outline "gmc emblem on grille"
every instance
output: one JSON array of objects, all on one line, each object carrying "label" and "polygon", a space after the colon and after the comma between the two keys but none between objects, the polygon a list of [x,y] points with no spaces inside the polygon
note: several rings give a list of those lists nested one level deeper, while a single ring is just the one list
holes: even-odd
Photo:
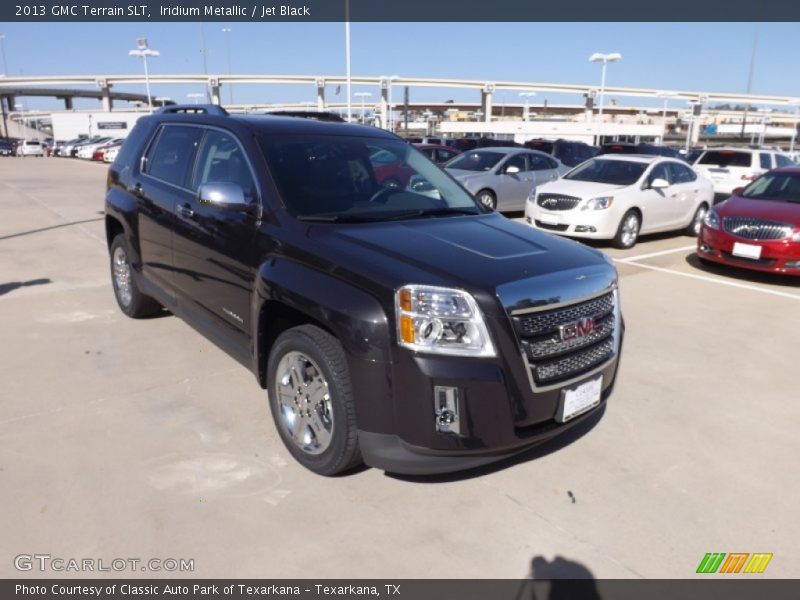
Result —
[{"label": "gmc emblem on grille", "polygon": [[597,317],[592,316],[580,319],[574,322],[559,326],[559,330],[561,341],[567,341],[589,335],[596,330],[596,321]]}]

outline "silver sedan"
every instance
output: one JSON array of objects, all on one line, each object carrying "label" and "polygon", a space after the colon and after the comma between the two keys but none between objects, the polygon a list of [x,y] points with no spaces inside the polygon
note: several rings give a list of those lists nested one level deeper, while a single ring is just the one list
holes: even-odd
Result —
[{"label": "silver sedan", "polygon": [[520,211],[524,209],[526,199],[537,186],[556,179],[570,169],[558,160],[542,152],[514,147],[492,147],[464,152],[445,165],[445,169],[465,187],[484,206],[500,211]]}]

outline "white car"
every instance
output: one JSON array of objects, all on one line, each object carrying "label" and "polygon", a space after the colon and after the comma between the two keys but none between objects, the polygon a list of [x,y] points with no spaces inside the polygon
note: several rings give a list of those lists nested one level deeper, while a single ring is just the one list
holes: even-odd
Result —
[{"label": "white car", "polygon": [[577,166],[560,179],[545,184],[534,190],[527,200],[525,210],[526,220],[531,226],[557,234],[578,238],[611,239],[618,248],[629,248],[634,246],[640,234],[684,229],[686,234],[696,236],[699,232],[704,216],[713,202],[714,192],[711,182],[697,174],[683,161],[660,156],[611,154],[598,156]]},{"label": "white car", "polygon": [[17,156],[44,156],[45,153],[43,143],[37,140],[24,140],[18,144],[17,151]]},{"label": "white car", "polygon": [[95,151],[99,148],[112,141],[112,138],[108,137],[100,138],[91,143],[84,144],[78,147],[77,157],[84,159],[91,159]]},{"label": "white car", "polygon": [[121,143],[114,145],[110,146],[105,152],[103,156],[104,162],[108,163],[112,163],[116,158],[119,152],[120,146],[121,148]]},{"label": "white car", "polygon": [[790,166],[795,165],[791,158],[778,151],[771,149],[758,149],[729,147],[707,148],[697,159],[694,163],[694,169],[701,175],[708,177],[713,183],[716,194],[730,196],[736,188],[745,186],[762,174],[777,167]]}]

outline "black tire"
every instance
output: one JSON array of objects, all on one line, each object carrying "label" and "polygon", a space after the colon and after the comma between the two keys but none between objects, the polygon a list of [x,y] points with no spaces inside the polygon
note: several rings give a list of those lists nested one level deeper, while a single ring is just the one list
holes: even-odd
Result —
[{"label": "black tire", "polygon": [[701,203],[693,216],[691,221],[684,231],[684,234],[691,237],[696,237],[699,235],[703,220],[708,210],[708,205],[705,203]]},{"label": "black tire", "polygon": [[476,200],[483,206],[488,209],[493,210],[497,210],[497,202],[495,193],[491,190],[487,189],[483,189],[475,195]]},{"label": "black tire", "polygon": [[[276,428],[286,448],[300,464],[319,475],[332,476],[351,470],[363,463],[358,443],[355,406],[349,372],[343,348],[336,338],[315,325],[303,325],[287,330],[277,338],[269,354],[266,377],[270,409]],[[278,388],[285,375],[279,371],[283,360],[299,354],[313,361],[312,367],[318,366],[326,385],[331,427],[327,446],[316,455],[302,448],[289,431],[279,400]],[[284,391],[288,388],[284,382]]]},{"label": "black tire", "polygon": [[[161,306],[157,301],[141,292],[137,285],[130,262],[130,253],[127,241],[123,234],[118,234],[113,240],[109,250],[112,285],[116,301],[123,313],[132,318],[142,318],[154,315],[163,310]],[[128,296],[122,286],[115,270],[115,258],[120,258],[120,251],[124,257],[128,270]]]},{"label": "black tire", "polygon": [[[636,243],[638,239],[641,226],[641,215],[636,211],[632,209],[627,211],[621,220],[616,234],[613,240],[614,246],[621,249],[628,249],[633,247]],[[635,226],[631,233],[629,229],[629,225],[635,222]],[[632,235],[627,234],[632,233]]]}]

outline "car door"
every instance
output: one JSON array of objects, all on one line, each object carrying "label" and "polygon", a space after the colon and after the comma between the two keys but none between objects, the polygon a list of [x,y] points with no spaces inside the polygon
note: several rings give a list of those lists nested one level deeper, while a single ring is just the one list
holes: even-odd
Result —
[{"label": "car door", "polygon": [[701,189],[697,174],[690,168],[686,165],[678,162],[670,162],[669,167],[672,184],[676,191],[677,197],[673,207],[675,208],[673,225],[677,227],[688,224],[694,215],[701,200]]},{"label": "car door", "polygon": [[[643,214],[641,232],[648,232],[668,229],[675,218],[675,210],[674,206],[676,201],[674,188],[671,184],[671,174],[666,160],[655,164],[645,178],[645,183],[641,192],[643,196],[642,208]],[[657,179],[662,179],[668,182],[669,187],[657,189],[652,187],[652,182]]]},{"label": "car door", "polygon": [[176,287],[183,298],[193,306],[201,317],[228,325],[229,333],[249,336],[251,323],[250,310],[253,276],[252,263],[253,243],[257,222],[257,210],[234,210],[200,202],[196,194],[202,184],[232,183],[239,184],[254,208],[258,200],[252,168],[240,141],[230,132],[209,128],[203,134],[190,184],[192,195],[177,207],[174,232],[174,258]]},{"label": "car door", "polygon": [[501,162],[496,169],[495,181],[496,179],[495,189],[497,193],[497,211],[512,210],[522,210],[525,202],[531,190],[534,186],[533,175],[528,169],[528,165],[525,153],[514,153]]},{"label": "car door", "polygon": [[174,291],[173,234],[176,207],[180,204],[190,201],[193,195],[188,186],[195,155],[203,131],[198,127],[173,124],[165,124],[157,130],[144,155],[129,190],[137,198],[138,230],[143,274],[166,291]]}]

